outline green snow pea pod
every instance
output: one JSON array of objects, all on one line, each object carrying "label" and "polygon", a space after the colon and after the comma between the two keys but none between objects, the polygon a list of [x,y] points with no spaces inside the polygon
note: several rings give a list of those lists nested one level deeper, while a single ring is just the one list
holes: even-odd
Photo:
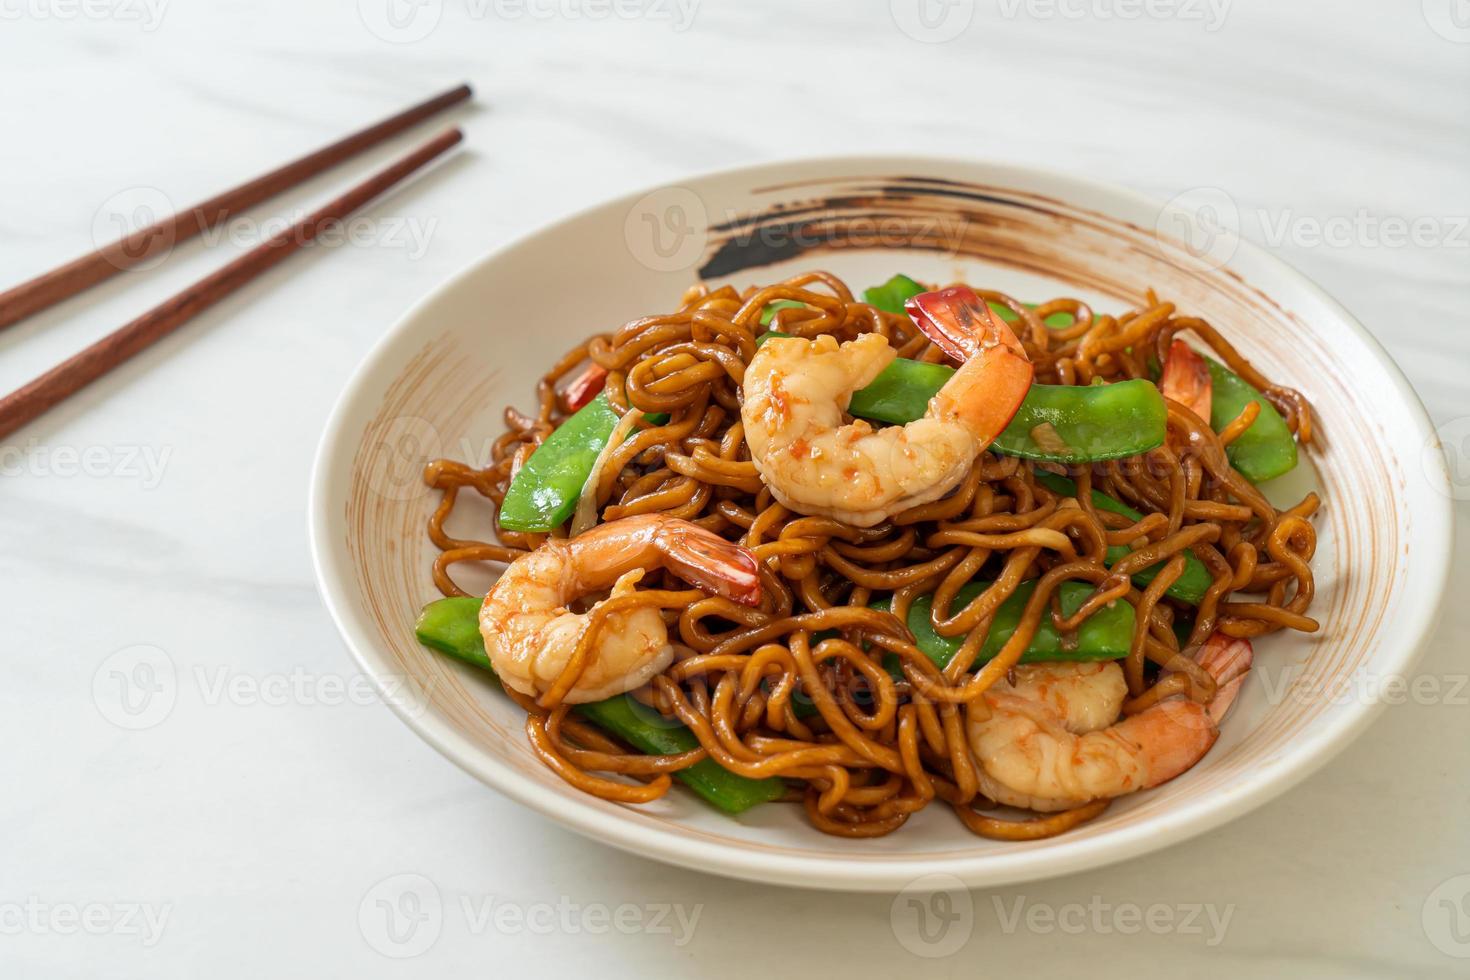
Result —
[{"label": "green snow pea pod", "polygon": [[1210,426],[1218,432],[1238,416],[1249,402],[1254,401],[1260,405],[1260,411],[1253,424],[1227,447],[1227,454],[1233,466],[1255,484],[1284,474],[1296,466],[1299,457],[1296,442],[1283,417],[1254,387],[1213,359],[1205,357],[1211,378],[1212,392]]},{"label": "green snow pea pod", "polygon": [[990,448],[996,452],[1030,459],[1064,463],[1078,463],[1108,460],[1139,454],[1163,445],[1167,429],[1167,408],[1155,384],[1143,378],[1113,383],[1083,386],[1033,384],[1014,418]]},{"label": "green snow pea pod", "polygon": [[[1164,443],[1168,411],[1154,383],[1141,378],[1106,385],[1078,386],[1033,384],[1012,421],[991,446],[993,452],[1065,464],[1101,461],[1143,453]],[[854,393],[847,409],[854,416],[892,424],[906,424],[923,416],[930,400],[954,373],[954,367],[899,358],[886,367],[870,385]],[[768,331],[758,341],[789,335]]]},{"label": "green snow pea pod", "polygon": [[[1096,660],[1119,659],[1128,655],[1134,628],[1133,605],[1118,600],[1097,611],[1079,626],[1073,642],[1066,642],[1047,616],[1043,616],[1033,638],[1021,658],[1022,663],[1064,660]],[[964,641],[965,636],[945,637],[934,632],[931,620],[932,594],[916,598],[910,607],[907,623],[918,647],[941,668],[947,665]],[[976,665],[992,660],[1014,633],[1035,586],[1035,582],[1025,582],[998,607],[977,660]],[[1074,613],[1092,592],[1091,586],[1076,582],[1063,582],[1059,588],[1060,605],[1064,616]],[[959,590],[952,608],[962,608],[991,584],[972,581]],[[871,603],[874,609],[891,609],[891,596]]]},{"label": "green snow pea pod", "polygon": [[926,287],[905,275],[897,274],[881,285],[868,288],[863,293],[863,301],[887,313],[901,315],[905,313],[904,304],[907,299],[925,292]]},{"label": "green snow pea pod", "polygon": [[[623,694],[605,700],[576,706],[576,713],[645,753],[653,755],[677,754],[699,748],[698,740],[686,726],[655,715]],[[414,631],[423,645],[494,673],[479,630],[478,615],[481,600],[474,597],[453,597],[433,601],[423,609]],[[785,784],[777,778],[754,780],[732,773],[708,758],[672,775],[710,803],[727,813],[736,814],[760,803],[772,801],[785,794]]]},{"label": "green snow pea pod", "polygon": [[[1166,595],[1196,606],[1213,583],[1213,578],[1206,566],[1191,554],[1185,554],[1185,571],[1166,592]],[[1123,515],[1134,521],[1142,519],[1142,514],[1110,496],[1094,490],[1091,495],[1094,507]],[[1069,478],[1038,471],[1035,475],[1037,482],[1062,495],[1076,497],[1077,485]],[[1134,582],[1141,587],[1147,587],[1163,565],[1159,565],[1141,571],[1132,576]],[[1109,547],[1105,561],[1110,566],[1128,555],[1130,551],[1125,545]]]},{"label": "green snow pea pod", "polygon": [[603,392],[566,420],[533,452],[511,482],[499,512],[500,526],[513,531],[542,532],[551,530],[570,518],[597,457],[610,439],[619,418]]}]

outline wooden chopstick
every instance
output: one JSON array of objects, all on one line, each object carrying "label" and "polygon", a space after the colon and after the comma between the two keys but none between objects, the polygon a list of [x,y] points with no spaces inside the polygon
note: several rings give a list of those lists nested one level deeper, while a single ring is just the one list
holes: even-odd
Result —
[{"label": "wooden chopstick", "polygon": [[463,84],[239,186],[132,233],[123,238],[0,294],[0,329],[40,312],[211,228],[229,216],[283,192],[438,113],[472,97],[470,86]]},{"label": "wooden chopstick", "polygon": [[0,439],[9,434],[175,330],[265,272],[315,238],[322,228],[331,226],[462,140],[462,132],[456,128],[439,136],[301,220],[297,224],[260,245],[78,353],[0,401]]}]

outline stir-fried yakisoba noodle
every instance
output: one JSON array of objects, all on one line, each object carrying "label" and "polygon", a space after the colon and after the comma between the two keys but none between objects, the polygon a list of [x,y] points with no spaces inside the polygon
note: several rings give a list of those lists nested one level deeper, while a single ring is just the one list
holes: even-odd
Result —
[{"label": "stir-fried yakisoba noodle", "polygon": [[[857,299],[839,279],[816,271],[756,289],[693,287],[673,313],[643,317],[577,345],[546,370],[530,415],[509,407],[487,468],[435,460],[425,478],[444,494],[427,527],[440,552],[432,576],[445,597],[465,596],[451,573],[463,561],[510,565],[486,600],[446,599],[427,608],[418,633],[426,643],[497,671],[527,715],[526,731],[539,758],[571,784],[605,799],[647,803],[679,781],[731,813],[774,799],[800,802],[817,829],[854,838],[888,834],[937,798],[978,835],[1015,840],[1051,836],[1098,815],[1113,797],[1156,785],[1190,768],[1212,747],[1224,712],[1248,678],[1252,639],[1283,629],[1312,631],[1315,494],[1278,511],[1254,484],[1288,470],[1313,436],[1308,401],[1262,376],[1211,326],[1150,295],[1138,310],[1110,317],[1066,297],[1031,306],[998,292],[960,287],[930,291],[901,276]],[[452,537],[445,524],[466,488],[495,504],[495,523],[470,540]]]}]

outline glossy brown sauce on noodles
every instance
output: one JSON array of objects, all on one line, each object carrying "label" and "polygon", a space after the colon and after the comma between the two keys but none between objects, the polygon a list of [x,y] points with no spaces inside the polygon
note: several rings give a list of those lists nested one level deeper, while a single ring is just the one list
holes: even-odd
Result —
[{"label": "glossy brown sauce on noodles", "polygon": [[[964,733],[963,710],[1012,670],[1044,616],[1069,640],[1083,619],[1111,601],[1132,604],[1137,626],[1123,669],[1128,687],[1125,716],[1179,694],[1208,703],[1216,685],[1186,655],[1215,630],[1247,639],[1283,629],[1312,631],[1315,494],[1280,512],[1229,463],[1225,449],[1255,419],[1255,404],[1218,434],[1170,401],[1167,445],[1134,457],[1065,470],[1079,485],[1076,497],[1060,497],[1035,480],[1037,468],[1062,468],[984,452],[956,492],[867,529],[791,512],[773,500],[749,458],[740,421],[740,381],[760,334],[769,328],[800,336],[883,333],[902,357],[938,362],[943,356],[908,320],[861,303],[836,277],[816,271],[757,289],[694,287],[673,313],[639,318],[568,350],[537,383],[537,409],[530,415],[507,407],[506,428],[484,470],[442,459],[427,466],[425,479],[444,494],[427,527],[440,552],[432,572],[445,595],[463,595],[450,574],[460,562],[510,562],[545,539],[492,527],[486,540],[456,540],[443,529],[461,491],[472,490],[499,506],[518,466],[569,414],[559,387],[589,359],[609,370],[605,390],[620,412],[669,413],[662,426],[640,420],[635,435],[611,453],[596,492],[602,521],[655,512],[689,520],[750,548],[761,561],[764,597],[758,609],[707,596],[660,572],[631,601],[658,605],[681,647],[674,663],[634,697],[689,726],[702,747],[682,755],[650,756],[631,750],[567,712],[511,693],[528,712],[527,733],[541,760],[573,785],[604,799],[643,803],[667,792],[670,774],[706,758],[748,778],[783,777],[813,826],[849,838],[886,835],[936,799],[950,806],[976,835],[1014,841],[1052,836],[1102,813],[1107,800],[1020,821],[990,814]],[[1312,415],[1304,397],[1261,376],[1212,326],[1150,296],[1146,307],[1115,317],[1097,314],[1079,300],[1059,298],[1032,309],[1001,293],[976,289],[981,298],[1008,307],[1041,384],[1079,384],[1147,377],[1151,354],[1161,363],[1175,333],[1189,330],[1276,407],[1303,446],[1312,441]],[[933,592],[932,624],[940,635],[967,639],[943,671],[916,647],[904,623],[915,597]],[[1037,583],[1013,636],[993,659],[971,672],[997,607],[1026,581]],[[1163,595],[1184,570],[1186,553],[1204,563],[1214,582],[1195,611]],[[1094,587],[1074,616],[1062,618],[1056,589],[1069,580]],[[1138,521],[1093,507],[1089,490],[1100,490],[1146,515]],[[809,308],[780,311],[770,327],[760,325],[761,311],[776,300],[795,300]],[[955,604],[959,589],[976,579],[994,582],[964,607]],[[1135,549],[1110,570],[1102,561],[1108,546]],[[893,614],[868,608],[874,596],[893,593]],[[903,679],[895,680],[881,664],[885,653],[898,657]],[[1061,330],[1043,323],[1053,313],[1071,314],[1076,322]],[[1159,570],[1143,591],[1129,577],[1145,567]],[[797,714],[802,697],[819,710]]]}]

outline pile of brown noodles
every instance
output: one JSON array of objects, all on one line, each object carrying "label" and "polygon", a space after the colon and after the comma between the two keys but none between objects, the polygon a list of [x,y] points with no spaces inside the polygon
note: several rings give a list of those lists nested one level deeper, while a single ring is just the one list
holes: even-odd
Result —
[{"label": "pile of brown noodles", "polygon": [[[740,419],[740,380],[766,328],[800,336],[881,333],[903,357],[938,362],[943,356],[909,321],[856,300],[843,282],[819,271],[757,289],[694,287],[673,313],[640,318],[572,348],[539,380],[535,414],[506,409],[507,431],[483,471],[447,460],[430,463],[425,478],[444,494],[427,527],[439,550],[433,579],[445,595],[463,595],[449,574],[457,562],[510,562],[543,539],[494,528],[495,542],[453,539],[443,528],[461,490],[471,488],[498,506],[517,467],[568,415],[560,387],[588,358],[609,370],[605,390],[621,412],[669,413],[666,424],[640,423],[635,435],[611,454],[596,492],[603,522],[653,511],[684,518],[748,547],[761,559],[764,597],[758,610],[707,596],[663,613],[682,646],[673,665],[635,696],[689,726],[703,748],[679,756],[647,756],[630,750],[568,713],[513,694],[529,713],[527,729],[540,758],[575,786],[603,798],[639,803],[665,792],[668,774],[708,757],[741,776],[785,778],[814,826],[828,833],[859,838],[887,834],[938,797],[980,836],[1016,840],[1052,836],[1099,814],[1107,801],[1020,821],[989,815],[963,731],[963,708],[1011,670],[1045,615],[1065,634],[1106,602],[1130,602],[1138,625],[1124,667],[1129,693],[1125,715],[1179,693],[1208,703],[1214,689],[1212,678],[1184,655],[1217,629],[1237,638],[1318,627],[1306,614],[1313,596],[1314,494],[1281,512],[1229,464],[1224,447],[1254,421],[1255,405],[1218,434],[1170,401],[1168,444],[1141,455],[1069,470],[1078,496],[1063,499],[1036,481],[1037,463],[985,452],[956,492],[870,529],[792,513],[772,500],[748,455]],[[1150,296],[1144,308],[1114,318],[1065,297],[1030,308],[1001,293],[977,290],[981,298],[1009,308],[1040,383],[1077,384],[1148,376],[1150,354],[1162,361],[1175,332],[1190,331],[1277,407],[1302,445],[1311,443],[1313,421],[1305,398],[1262,377],[1212,326]],[[968,639],[943,671],[918,649],[903,624],[914,597],[932,592],[935,631]],[[996,608],[1028,579],[1038,583],[1010,642],[977,672],[971,670]],[[1163,596],[1183,571],[1187,553],[1205,564],[1215,581],[1196,610]],[[1095,590],[1075,616],[1061,617],[1055,590],[1066,581],[1088,582]],[[1093,487],[1144,513],[1139,521],[1093,507]],[[961,609],[956,592],[976,578],[994,583]],[[760,313],[778,299],[800,302],[765,327]],[[1109,545],[1132,545],[1133,553],[1110,570],[1102,561]],[[1143,592],[1129,576],[1155,565],[1160,571]],[[895,615],[868,608],[881,593],[893,593]],[[1076,318],[1071,327],[1051,329],[1043,321],[1059,311]],[[655,575],[643,583],[652,590],[688,588]],[[881,666],[885,652],[900,658],[901,681]],[[820,713],[794,710],[801,697],[815,701]],[[1174,621],[1195,617],[1183,640]]]}]

